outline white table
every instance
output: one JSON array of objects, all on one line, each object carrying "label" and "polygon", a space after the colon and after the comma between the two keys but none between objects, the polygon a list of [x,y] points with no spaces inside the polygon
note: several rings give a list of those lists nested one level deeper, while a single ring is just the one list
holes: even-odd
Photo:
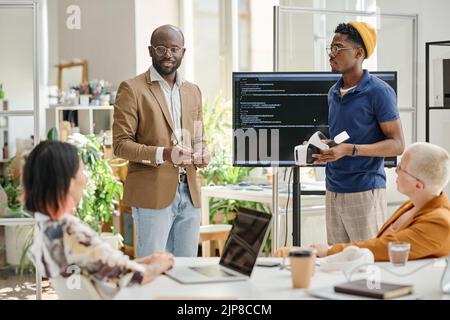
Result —
[{"label": "white table", "polygon": [[[281,270],[277,267],[271,268],[256,266],[250,279],[246,281],[222,283],[215,283],[183,285],[164,275],[145,285],[129,287],[121,290],[115,298],[120,299],[137,299],[141,300],[156,299],[219,299],[279,300],[317,299],[307,293],[305,289],[292,289],[290,272],[286,270]],[[445,265],[443,259],[436,259],[435,263],[407,277],[398,277],[381,270],[381,281],[403,284],[413,284],[415,292],[425,299],[450,299],[450,295],[443,295],[440,290],[440,281]],[[316,272],[312,280],[310,289],[314,289],[331,286],[347,281],[341,272],[327,273],[320,271],[320,267],[317,267]],[[200,265],[214,263],[218,263],[218,258],[175,258],[176,265]],[[405,273],[431,261],[429,260],[410,261],[407,266],[399,269],[395,267],[395,271]],[[281,260],[276,258],[260,258],[267,260]],[[359,275],[354,275],[351,280],[358,279]],[[378,263],[392,268],[388,263]]]},{"label": "white table", "polygon": [[[262,203],[267,204],[272,208],[272,188],[264,188],[258,191],[252,190],[251,186],[246,188],[230,185],[226,186],[207,186],[201,188],[201,203],[202,225],[206,225],[210,224],[209,215],[209,198],[217,198],[238,200]],[[324,196],[320,195],[304,195],[301,202],[302,208],[302,219],[307,219],[311,216],[323,216],[324,221],[325,209],[325,203]],[[302,184],[302,190],[321,190],[325,191],[325,184]],[[280,207],[284,208],[288,197],[286,192],[279,192],[279,203]],[[202,247],[202,255],[205,256],[210,250],[209,243],[206,242]],[[323,241],[313,241],[321,243],[325,241],[325,226],[323,226]],[[282,216],[285,214],[284,210],[280,210],[279,214]],[[291,189],[290,206],[292,206],[292,191]],[[318,227],[317,225],[313,227]]]},{"label": "white table", "polygon": [[[34,222],[35,224],[34,218],[0,218],[0,226],[15,226],[34,225]],[[36,268],[36,300],[41,300],[42,298],[42,278],[40,274]]]},{"label": "white table", "polygon": [[24,225],[34,225],[34,218],[0,218],[0,225],[5,226]]},{"label": "white table", "polygon": [[[272,206],[272,188],[262,188],[262,190],[254,191],[251,186],[247,188],[230,185],[226,186],[205,186],[201,188],[201,200],[202,220],[202,224],[206,225],[210,223],[209,218],[209,199],[210,197],[256,202],[268,204]],[[308,195],[306,196],[302,196],[302,206],[320,209],[323,209],[323,196],[319,195]],[[325,191],[325,185],[312,185],[307,188],[306,189],[302,183],[302,190],[317,190],[317,189]],[[280,206],[285,206],[287,199],[287,193],[279,192]],[[292,193],[291,195],[290,200],[292,202]]]}]

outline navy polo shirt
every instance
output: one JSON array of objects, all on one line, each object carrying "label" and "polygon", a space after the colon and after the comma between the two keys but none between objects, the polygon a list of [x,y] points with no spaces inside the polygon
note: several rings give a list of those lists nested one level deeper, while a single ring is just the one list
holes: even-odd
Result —
[{"label": "navy polo shirt", "polygon": [[[342,98],[340,94],[340,89],[344,83],[342,77],[328,92],[329,114],[329,132],[332,139],[344,130],[348,133],[350,137],[347,143],[356,144],[373,144],[386,138],[378,124],[398,119],[399,115],[396,100],[396,95],[393,89],[385,82],[375,76],[370,75],[368,71],[364,70],[363,77],[355,88],[346,93]],[[384,158],[378,157],[352,157],[346,156],[336,161],[327,163],[326,172],[326,187],[329,191],[341,193],[359,192],[386,187],[386,177],[384,169]]]}]

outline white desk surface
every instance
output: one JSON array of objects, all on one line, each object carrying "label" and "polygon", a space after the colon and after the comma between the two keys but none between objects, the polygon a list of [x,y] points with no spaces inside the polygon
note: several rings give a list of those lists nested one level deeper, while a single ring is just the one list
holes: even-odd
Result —
[{"label": "white desk surface", "polygon": [[[228,185],[224,186],[220,185],[218,186],[205,186],[201,188],[202,196],[204,195],[210,197],[227,198],[239,200],[252,201],[266,203],[272,203],[272,187],[267,187],[253,186],[241,187],[237,185]],[[302,190],[309,191],[325,191],[325,183],[315,183],[303,184],[302,182]],[[279,195],[280,199],[287,199],[287,190],[283,192],[280,190]],[[307,198],[319,198],[324,196],[318,195],[303,196]],[[290,191],[292,197],[292,187]]]},{"label": "white desk surface", "polygon": [[[264,203],[270,205],[272,208],[272,188],[260,188],[260,190],[253,190],[254,186],[242,187],[235,185],[228,185],[224,186],[205,186],[201,188],[201,221],[202,225],[206,225],[210,224],[209,213],[209,197],[255,202]],[[306,195],[302,197],[301,204],[302,208],[308,208],[308,211],[302,210],[302,216],[315,215],[325,216],[325,197],[322,195]],[[302,190],[325,190],[325,186],[324,182],[314,183],[302,184]],[[284,207],[288,199],[287,192],[279,192],[279,205]],[[210,245],[208,241],[202,244],[202,256],[207,256],[210,251]],[[292,189],[291,191],[291,200],[292,198]]]},{"label": "white desk surface", "polygon": [[2,226],[8,225],[12,226],[15,225],[34,225],[35,221],[34,222],[34,218],[0,218],[0,225],[4,225]]},{"label": "white desk surface", "polygon": [[[164,275],[145,285],[129,287],[121,290],[115,298],[120,299],[134,299],[138,300],[159,299],[218,299],[222,300],[231,299],[262,300],[283,300],[316,299],[307,293],[305,289],[292,289],[290,272],[286,270],[281,270],[277,267],[270,268],[255,266],[251,277],[248,281],[183,285]],[[404,284],[413,284],[415,292],[425,299],[450,299],[450,295],[443,295],[440,290],[440,281],[445,265],[443,259],[437,259],[435,263],[418,271],[413,275],[405,277],[394,276],[381,269],[381,281]],[[320,271],[320,267],[317,267],[310,289],[332,286],[347,281],[341,272],[324,273]],[[175,258],[176,265],[197,265],[218,263],[218,258]],[[399,273],[405,273],[415,269],[429,262],[429,260],[410,261],[407,267],[393,269]],[[281,260],[277,258],[260,258],[267,260]],[[358,279],[361,275],[353,275],[352,280]],[[379,263],[392,269],[388,263]]]},{"label": "white desk surface", "polygon": [[[258,191],[253,190],[250,188],[239,188],[235,186],[207,186],[201,188],[202,214],[202,224],[209,224],[209,203],[208,201],[209,197],[230,199],[264,203],[272,205],[272,189],[265,189]],[[316,207],[324,212],[324,195],[306,195],[302,197],[302,206],[312,208]],[[280,203],[285,203],[287,200],[287,193],[279,193]],[[316,190],[320,190],[320,188],[316,188]]]}]

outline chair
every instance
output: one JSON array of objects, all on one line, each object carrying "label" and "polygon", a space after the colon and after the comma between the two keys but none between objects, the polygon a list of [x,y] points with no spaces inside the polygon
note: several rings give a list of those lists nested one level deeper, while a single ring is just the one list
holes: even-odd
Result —
[{"label": "chair", "polygon": [[102,299],[93,282],[89,278],[75,273],[67,278],[61,277],[53,278],[50,280],[52,285],[56,292],[59,298],[63,300],[100,300]]},{"label": "chair", "polygon": [[128,255],[131,259],[136,257],[136,227],[131,214],[132,210],[131,207],[126,206],[121,203],[119,208],[120,216],[120,234],[122,234],[124,238],[123,244],[123,249],[124,253]]},{"label": "chair", "polygon": [[[228,224],[213,224],[209,225],[200,226],[200,230],[199,243],[203,244],[206,241],[217,241],[219,253],[220,257],[222,255],[224,244],[228,237],[232,226]],[[206,252],[203,249],[203,256],[215,256],[215,246],[211,246],[211,252]]]},{"label": "chair", "polygon": [[[123,251],[131,258],[135,258],[136,256],[135,246],[136,242],[136,235],[135,226],[131,216],[132,209],[128,206],[125,206],[122,201],[120,201],[119,208],[120,217],[119,220],[119,232],[125,239],[123,247]],[[112,169],[114,176],[120,181],[124,184],[127,176],[128,171],[128,167],[129,161],[121,158],[116,158],[108,160],[108,161]],[[128,230],[130,220],[132,224],[132,230]],[[132,241],[128,241],[131,237]],[[128,233],[132,233],[131,235]]]}]

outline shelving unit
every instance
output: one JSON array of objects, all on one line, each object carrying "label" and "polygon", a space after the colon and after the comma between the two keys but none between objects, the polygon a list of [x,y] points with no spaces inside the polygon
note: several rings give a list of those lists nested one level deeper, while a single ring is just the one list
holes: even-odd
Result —
[{"label": "shelving unit", "polygon": [[[32,118],[33,126],[32,130],[27,129],[33,137],[33,142],[35,146],[40,139],[39,66],[41,49],[38,35],[39,15],[39,9],[40,5],[39,1],[34,0],[24,1],[0,1],[0,10],[3,14],[1,19],[6,19],[4,17],[11,17],[20,10],[21,14],[16,20],[8,20],[7,28],[2,30],[2,57],[5,56],[2,60],[1,71],[2,69],[0,82],[3,83],[6,94],[6,98],[9,102],[9,107],[4,109],[0,102],[0,148],[4,148],[4,142],[8,143],[8,153],[7,157],[0,157],[0,176],[4,177],[8,160],[17,154],[17,139],[29,138],[23,135],[23,129],[18,127],[16,124],[18,117],[28,118]],[[14,55],[14,50],[18,50],[19,46],[21,51],[26,52],[28,56],[23,60],[24,56],[20,55]],[[17,78],[17,70],[21,70],[21,80],[19,84],[11,79]],[[29,99],[21,100],[22,93],[28,93],[32,90],[32,94]],[[15,34],[17,25],[23,27],[19,36]],[[12,33],[15,37],[9,37]],[[12,57],[11,60],[6,57]]]},{"label": "shelving unit", "polygon": [[[5,142],[8,142],[9,121],[9,117],[5,116],[1,117],[0,118],[0,148],[2,148],[3,147]],[[7,158],[6,160],[5,157],[2,150],[2,152],[0,152],[0,163],[5,162],[7,162]]]},{"label": "shelving unit", "polygon": [[[58,132],[61,133],[60,126],[61,121],[68,121],[72,120],[76,126],[79,127],[80,133],[85,135],[90,134],[97,134],[103,131],[112,130],[113,114],[114,106],[58,106],[54,107],[46,108],[46,129],[47,133],[51,128],[57,128]],[[71,119],[70,113],[73,112],[73,118]]]},{"label": "shelving unit", "polygon": [[[450,40],[447,41],[427,42],[426,45],[426,79],[425,77],[426,86],[426,141],[430,143],[430,113],[433,111],[437,111],[450,110],[450,103],[445,104],[446,100],[450,100],[450,67],[446,74],[444,67],[446,59],[450,63]],[[429,63],[432,56],[431,48],[438,49],[443,49],[448,51],[440,55],[432,55],[438,57],[433,60],[435,62]],[[430,97],[432,93],[434,102],[432,104]],[[433,83],[433,88],[430,88],[430,83]],[[446,76],[447,77],[448,85],[446,82]]]}]

